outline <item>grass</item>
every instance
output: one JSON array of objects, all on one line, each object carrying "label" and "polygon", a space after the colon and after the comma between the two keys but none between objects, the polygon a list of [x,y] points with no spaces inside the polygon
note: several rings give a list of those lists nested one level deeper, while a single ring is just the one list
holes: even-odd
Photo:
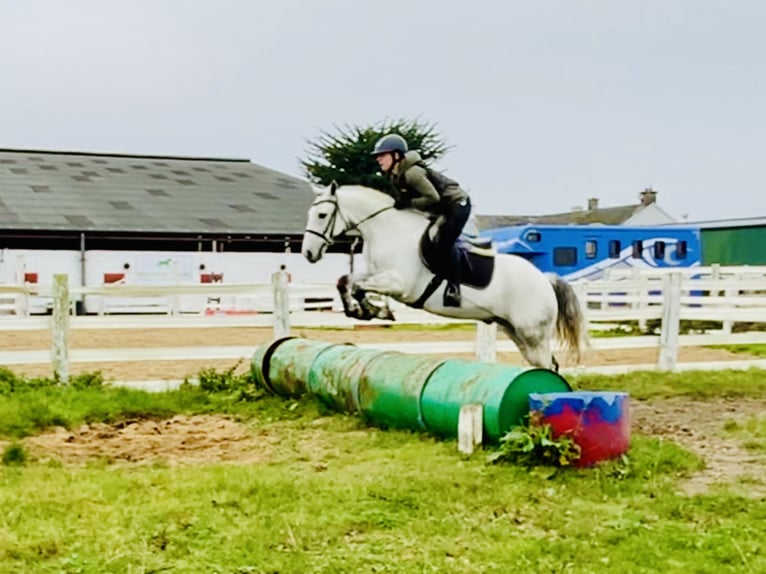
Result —
[{"label": "grass", "polygon": [[[50,383],[18,381],[0,394],[0,434],[12,439],[0,468],[0,571],[70,574],[176,572],[192,573],[355,572],[614,572],[723,573],[766,571],[766,545],[760,524],[766,523],[766,501],[740,498],[724,488],[692,497],[679,494],[679,482],[702,468],[702,461],[671,442],[635,434],[628,457],[587,470],[490,464],[486,450],[469,457],[458,454],[454,441],[440,441],[423,434],[366,428],[358,417],[329,413],[314,400],[286,401],[252,392],[245,381],[207,372],[204,386],[157,394],[102,387],[94,377],[88,385],[64,387]],[[256,433],[280,441],[261,464],[176,467],[165,465],[117,465],[97,460],[83,467],[39,462],[26,455],[16,439],[51,425],[147,416],[161,417],[178,412],[225,412],[235,414]],[[626,389],[639,398],[671,396],[766,396],[766,373],[755,371],[742,373],[642,374],[631,377],[573,377],[576,387]],[[762,440],[766,433],[762,420],[726,430],[748,441]]]},{"label": "grass", "polygon": [[762,454],[766,454],[766,414],[752,417],[743,423],[739,423],[731,419],[726,421],[723,427],[725,432],[739,439],[746,448]]},{"label": "grass", "polygon": [[731,344],[727,345],[715,345],[709,346],[709,348],[722,349],[735,353],[744,354],[757,357],[766,357],[766,344]]},{"label": "grass", "polygon": [[672,373],[645,371],[638,371],[620,375],[606,375],[592,374],[566,377],[575,390],[600,390],[623,391],[630,393],[631,397],[638,399],[647,399],[677,397],[681,396],[696,399],[734,398],[741,397],[766,397],[766,370],[754,368],[746,370],[692,371]]}]

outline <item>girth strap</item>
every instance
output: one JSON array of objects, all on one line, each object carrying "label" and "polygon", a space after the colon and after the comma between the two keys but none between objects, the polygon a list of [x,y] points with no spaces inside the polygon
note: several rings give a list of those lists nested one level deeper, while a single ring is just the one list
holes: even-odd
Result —
[{"label": "girth strap", "polygon": [[434,275],[434,276],[418,299],[409,306],[416,308],[422,308],[424,304],[435,292],[438,288],[441,283],[443,282],[444,278],[438,275]]}]

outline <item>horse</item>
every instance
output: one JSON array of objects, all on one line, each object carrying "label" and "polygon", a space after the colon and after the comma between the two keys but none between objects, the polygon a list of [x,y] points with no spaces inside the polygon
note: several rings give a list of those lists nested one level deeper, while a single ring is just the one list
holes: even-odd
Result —
[{"label": "horse", "polygon": [[357,185],[339,186],[333,182],[325,188],[315,188],[316,198],[308,210],[301,250],[303,256],[312,264],[321,260],[328,247],[340,236],[356,230],[363,240],[366,269],[364,273],[348,274],[338,278],[337,285],[346,316],[362,320],[376,318],[396,320],[388,305],[377,305],[368,299],[367,294],[374,293],[396,300],[412,308],[422,309],[439,316],[496,323],[515,344],[529,365],[558,371],[559,365],[552,351],[552,340],[557,336],[578,362],[586,341],[587,331],[580,302],[570,284],[556,274],[544,273],[528,260],[516,255],[497,253],[489,246],[477,244],[462,236],[454,248],[459,251],[462,302],[460,307],[444,307],[442,299],[445,263],[433,249],[437,219],[415,209],[394,209],[394,199],[389,195],[376,189]]}]

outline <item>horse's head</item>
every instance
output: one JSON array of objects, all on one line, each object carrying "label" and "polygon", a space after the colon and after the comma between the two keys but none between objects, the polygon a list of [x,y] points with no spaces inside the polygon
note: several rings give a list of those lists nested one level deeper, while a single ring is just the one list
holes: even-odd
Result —
[{"label": "horse's head", "polygon": [[338,216],[339,212],[338,197],[336,193],[337,184],[333,182],[318,194],[308,212],[306,226],[302,242],[301,252],[309,262],[314,263],[321,259],[325,251],[333,242],[334,238],[343,233],[346,229]]},{"label": "horse's head", "polygon": [[320,260],[328,246],[332,244],[335,238],[348,232],[357,231],[362,237],[376,226],[384,226],[388,225],[379,215],[393,208],[393,198],[389,195],[372,188],[354,185],[340,187],[334,182],[326,188],[320,191],[308,212],[307,223],[302,242],[302,253],[310,263],[314,263]]}]

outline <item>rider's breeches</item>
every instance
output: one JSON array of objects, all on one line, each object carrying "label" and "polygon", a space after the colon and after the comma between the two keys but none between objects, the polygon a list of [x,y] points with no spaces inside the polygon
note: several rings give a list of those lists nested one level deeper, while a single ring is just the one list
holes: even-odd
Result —
[{"label": "rider's breeches", "polygon": [[460,235],[471,213],[471,204],[468,198],[465,201],[448,206],[444,216],[444,221],[440,228],[437,238],[438,243],[438,247],[441,253],[451,253],[451,262],[449,268],[450,280],[456,283],[459,281],[459,270],[457,249],[453,249],[454,243]]}]

